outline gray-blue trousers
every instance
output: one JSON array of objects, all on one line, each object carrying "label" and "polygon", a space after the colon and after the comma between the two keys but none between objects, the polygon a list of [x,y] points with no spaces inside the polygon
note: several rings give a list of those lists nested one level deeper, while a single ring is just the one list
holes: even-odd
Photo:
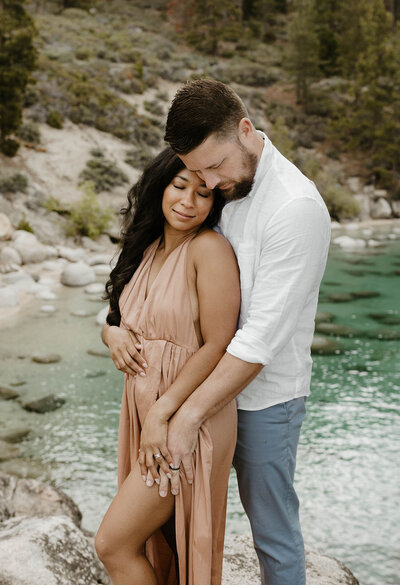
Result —
[{"label": "gray-blue trousers", "polygon": [[238,410],[238,439],[233,463],[237,473],[240,497],[251,525],[255,547],[260,563],[262,583],[266,585],[306,585],[304,547],[299,518],[299,502],[293,486],[297,448],[301,426],[305,415],[305,398],[302,397],[261,410],[253,411]]}]

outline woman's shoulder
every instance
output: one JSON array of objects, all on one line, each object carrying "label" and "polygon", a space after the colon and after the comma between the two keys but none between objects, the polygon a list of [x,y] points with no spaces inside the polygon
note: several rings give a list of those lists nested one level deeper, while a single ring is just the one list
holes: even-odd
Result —
[{"label": "woman's shoulder", "polygon": [[194,260],[199,259],[200,260],[211,255],[221,257],[234,256],[233,250],[228,240],[221,234],[211,229],[204,229],[191,241],[190,247]]},{"label": "woman's shoulder", "polygon": [[211,229],[204,229],[192,240],[191,245],[193,249],[205,250],[210,249],[227,249],[231,248],[229,241],[221,234]]}]

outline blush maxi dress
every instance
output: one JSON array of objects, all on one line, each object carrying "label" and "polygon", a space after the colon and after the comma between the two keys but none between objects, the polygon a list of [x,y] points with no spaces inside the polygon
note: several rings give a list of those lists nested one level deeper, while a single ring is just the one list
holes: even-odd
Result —
[{"label": "blush maxi dress", "polygon": [[[167,258],[146,296],[146,292],[150,269],[160,241],[160,237],[148,247],[138,268],[120,296],[121,326],[134,332],[142,345],[141,353],[148,365],[146,377],[126,375],[121,407],[118,452],[118,482],[119,488],[129,474],[138,458],[141,429],[148,411],[155,402],[171,385],[188,359],[200,348],[194,326],[187,277],[186,261],[188,248],[194,236],[188,236]],[[228,479],[236,441],[236,406],[233,400],[201,426],[193,458],[195,472],[193,484],[188,484],[182,470],[180,474],[180,493],[175,498],[175,525],[177,553],[179,570],[176,566],[175,554],[168,545],[160,528],[146,542],[146,555],[154,568],[159,585],[220,585],[221,581]]]}]

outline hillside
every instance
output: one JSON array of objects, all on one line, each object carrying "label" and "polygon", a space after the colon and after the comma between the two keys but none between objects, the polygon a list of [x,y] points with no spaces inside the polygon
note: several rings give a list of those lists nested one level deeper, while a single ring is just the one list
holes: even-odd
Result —
[{"label": "hillside", "polygon": [[126,192],[147,160],[162,147],[163,125],[170,100],[181,83],[196,76],[210,76],[230,83],[245,101],[255,125],[268,133],[277,147],[317,183],[335,219],[346,219],[361,213],[360,218],[400,215],[397,203],[387,203],[387,193],[371,185],[363,192],[364,185],[372,180],[362,153],[357,156],[342,150],[330,132],[327,99],[343,101],[346,88],[345,81],[332,77],[313,82],[313,99],[306,108],[296,103],[295,85],[286,68],[288,49],[286,18],[281,14],[274,22],[274,38],[268,42],[249,34],[240,40],[221,40],[216,57],[187,46],[172,19],[166,18],[165,2],[97,1],[91,9],[72,8],[62,9],[59,2],[50,1],[25,3],[38,29],[35,41],[38,52],[37,68],[25,96],[24,121],[18,133],[22,146],[14,159],[0,154],[0,207],[15,227],[31,229],[47,244],[64,239],[70,206],[82,198],[81,182],[88,179],[94,181],[100,204],[113,210],[114,218],[107,230],[114,240],[118,233],[117,213],[123,203]]}]

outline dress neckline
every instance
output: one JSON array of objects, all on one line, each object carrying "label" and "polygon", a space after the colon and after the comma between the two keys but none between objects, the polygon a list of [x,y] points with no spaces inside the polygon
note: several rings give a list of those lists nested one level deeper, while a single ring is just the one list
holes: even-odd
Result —
[{"label": "dress neckline", "polygon": [[151,285],[149,289],[148,287],[149,279],[152,267],[155,257],[157,251],[160,243],[163,236],[159,236],[153,243],[154,248],[152,250],[148,260],[148,269],[145,281],[144,294],[144,302],[147,301],[156,282],[160,274],[170,259],[174,255],[176,251],[181,249],[184,245],[191,241],[198,233],[197,231],[195,234],[192,234],[186,238],[173,250],[169,254],[160,268]]}]

